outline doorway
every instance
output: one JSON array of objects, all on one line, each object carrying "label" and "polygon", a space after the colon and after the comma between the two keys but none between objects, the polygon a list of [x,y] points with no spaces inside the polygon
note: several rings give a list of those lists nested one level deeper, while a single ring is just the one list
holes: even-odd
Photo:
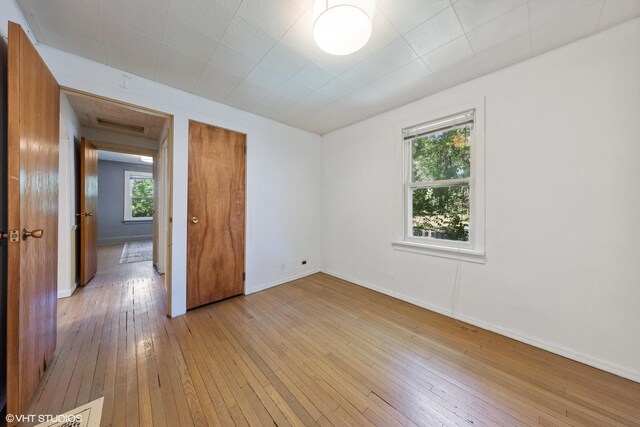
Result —
[{"label": "doorway", "polygon": [[[153,157],[149,156],[105,150],[97,150],[97,182],[107,183],[98,189],[97,240],[98,250],[106,246],[119,249],[120,255],[117,264],[126,264],[142,262],[153,263],[153,250],[157,232],[161,231],[161,227],[156,227],[156,207],[157,193],[156,177],[153,171]],[[102,258],[99,266],[103,272],[107,265]]]},{"label": "doorway", "polygon": [[[59,298],[72,295],[76,287],[91,286],[96,274],[129,274],[133,271],[150,271],[163,276],[168,303],[170,298],[171,230],[171,189],[173,116],[168,114],[133,105],[68,88],[62,88],[61,104],[62,120],[67,123],[70,156],[66,159],[67,168],[73,176],[67,190],[73,194],[70,210],[72,218],[60,226],[71,234],[71,243],[66,264],[59,267],[68,271],[67,277],[59,281]],[[69,291],[60,290],[66,285],[70,287]],[[61,159],[61,174],[65,170]]]}]

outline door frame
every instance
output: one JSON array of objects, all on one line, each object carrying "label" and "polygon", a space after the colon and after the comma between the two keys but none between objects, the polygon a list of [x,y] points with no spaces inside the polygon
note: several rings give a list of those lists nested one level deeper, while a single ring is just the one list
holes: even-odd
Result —
[{"label": "door frame", "polygon": [[[174,115],[169,113],[153,109],[112,98],[61,85],[60,90],[61,94],[70,94],[94,99],[119,105],[127,108],[131,110],[162,117],[168,120],[167,143],[167,175],[164,180],[167,190],[166,208],[169,215],[167,223],[166,235],[167,249],[166,247],[165,273],[164,278],[167,297],[167,316],[171,317],[172,283],[172,241],[173,193],[173,169],[174,125]],[[154,157],[154,163],[157,158],[157,153],[143,148],[139,148],[108,143],[91,139],[92,143],[100,150],[121,152],[134,154],[149,155]],[[154,215],[154,222],[157,220]]]},{"label": "door frame", "polygon": [[167,254],[167,235],[166,230],[162,230],[161,225],[167,223],[169,218],[166,200],[168,201],[166,181],[164,178],[168,175],[168,164],[167,160],[168,154],[168,132],[161,140],[156,160],[154,163],[154,181],[156,184],[153,189],[157,188],[157,197],[153,198],[157,215],[157,221],[155,221],[157,245],[157,251],[154,251],[154,261],[156,264],[156,268],[160,274],[165,274],[167,268],[166,264]]}]

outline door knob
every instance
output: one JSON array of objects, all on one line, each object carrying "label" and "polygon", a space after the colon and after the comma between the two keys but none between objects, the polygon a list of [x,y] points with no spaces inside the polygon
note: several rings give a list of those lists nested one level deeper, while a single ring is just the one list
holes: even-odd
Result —
[{"label": "door knob", "polygon": [[200,221],[199,220],[198,218],[194,216],[194,217],[191,218],[191,222],[194,224],[196,224]]},{"label": "door knob", "polygon": [[35,229],[31,231],[30,231],[25,228],[23,230],[22,236],[23,240],[25,240],[30,237],[37,238],[39,238],[38,239],[43,237],[44,231],[43,229]]},{"label": "door knob", "polygon": [[87,211],[86,216],[90,216],[89,217],[94,215],[94,213],[92,212],[88,212]]}]

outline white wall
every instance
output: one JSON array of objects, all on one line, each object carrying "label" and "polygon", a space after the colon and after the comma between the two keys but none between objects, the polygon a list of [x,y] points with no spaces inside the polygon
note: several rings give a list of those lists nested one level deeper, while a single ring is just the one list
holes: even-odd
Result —
[{"label": "white wall", "polygon": [[6,39],[8,35],[8,22],[10,21],[15,22],[21,25],[31,40],[36,41],[27,23],[14,0],[0,0],[0,34]]},{"label": "white wall", "polygon": [[449,315],[457,261],[392,250],[391,241],[402,237],[402,174],[401,141],[396,129],[409,118],[420,124],[448,106],[486,97],[486,265],[461,262],[457,316],[469,322],[640,381],[640,195],[638,175],[640,150],[640,19],[635,20],[563,48],[323,136],[323,271]]},{"label": "white wall", "polygon": [[[150,108],[174,115],[172,290],[171,308],[173,316],[183,314],[186,308],[186,256],[188,136],[188,121],[191,119],[247,133],[247,217],[246,240],[246,292],[251,293],[319,270],[321,253],[320,230],[321,223],[320,136],[309,133],[135,76],[127,80],[127,88],[122,88],[123,72],[40,44],[37,49],[61,85]],[[300,265],[303,258],[309,262],[304,266]]]},{"label": "white wall", "polygon": [[80,123],[73,109],[66,96],[62,93],[60,109],[61,121],[60,127],[59,176],[59,183],[60,189],[59,193],[58,232],[59,239],[58,256],[58,299],[71,296],[76,287],[76,237],[75,196],[74,192],[75,184],[74,139],[80,139]]}]

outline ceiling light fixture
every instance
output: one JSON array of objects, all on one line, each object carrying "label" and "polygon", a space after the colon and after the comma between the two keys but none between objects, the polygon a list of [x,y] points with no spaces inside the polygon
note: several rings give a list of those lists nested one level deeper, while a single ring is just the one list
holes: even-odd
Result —
[{"label": "ceiling light fixture", "polygon": [[332,55],[347,55],[355,52],[362,48],[369,40],[372,30],[372,17],[374,5],[374,0],[316,0],[314,8],[314,24],[313,33],[315,41],[322,50]]},{"label": "ceiling light fixture", "polygon": [[153,163],[153,158],[149,156],[140,156],[140,160],[143,162],[148,163]]}]

